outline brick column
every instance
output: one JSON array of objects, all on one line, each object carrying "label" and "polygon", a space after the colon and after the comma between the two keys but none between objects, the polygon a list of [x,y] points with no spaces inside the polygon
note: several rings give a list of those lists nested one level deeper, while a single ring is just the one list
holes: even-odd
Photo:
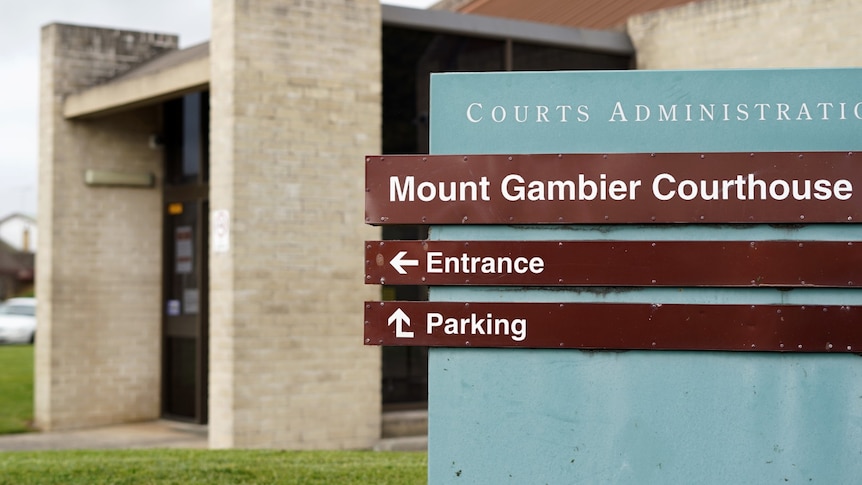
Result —
[{"label": "brick column", "polygon": [[110,78],[177,45],[177,37],[171,36],[53,24],[42,29],[41,60],[39,187],[39,233],[36,290],[39,305],[36,344],[35,424],[42,429],[65,429],[156,418],[159,414],[160,378],[161,197],[159,188],[138,189],[85,186],[84,171],[88,169],[154,173],[160,179],[163,154],[148,147],[149,136],[160,129],[159,110],[155,107],[87,121],[65,120],[62,114],[64,97]]},{"label": "brick column", "polygon": [[369,448],[380,436],[380,350],[362,346],[364,298],[375,298],[376,288],[363,285],[363,240],[377,237],[377,231],[364,226],[364,155],[380,151],[381,99],[380,9],[378,0],[285,2],[279,0],[213,1],[211,55],[211,210],[229,210],[231,219],[230,250],[210,255],[210,443],[212,447],[345,448]]}]

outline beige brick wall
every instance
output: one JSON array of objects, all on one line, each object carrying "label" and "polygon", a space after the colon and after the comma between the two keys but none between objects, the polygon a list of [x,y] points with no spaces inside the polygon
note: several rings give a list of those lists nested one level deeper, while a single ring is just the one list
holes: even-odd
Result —
[{"label": "beige brick wall", "polygon": [[858,47],[860,38],[859,21],[862,16],[862,2],[855,0],[705,0],[679,7],[633,17],[628,21],[628,31],[637,49],[637,69],[773,68],[786,67],[838,67],[862,65],[862,51]]},{"label": "beige brick wall", "polygon": [[159,131],[159,113],[155,107],[90,121],[73,121],[62,119],[63,96],[96,84],[164,50],[177,48],[177,37],[55,24],[43,28],[40,82],[39,231],[36,290],[39,303],[36,348],[35,424],[41,429],[66,429],[155,418],[159,415],[160,351],[161,197],[160,189],[95,188],[84,185],[84,171],[90,169],[161,173],[162,152],[148,148],[148,136]]},{"label": "beige brick wall", "polygon": [[363,285],[363,240],[377,237],[377,231],[364,225],[364,155],[380,151],[381,98],[380,11],[378,0],[285,2],[280,0],[213,1],[211,53],[211,209],[231,211],[231,246],[228,253],[210,253],[210,445],[217,448],[369,448],[380,436],[380,349],[362,346],[363,300],[377,297],[376,288]]}]

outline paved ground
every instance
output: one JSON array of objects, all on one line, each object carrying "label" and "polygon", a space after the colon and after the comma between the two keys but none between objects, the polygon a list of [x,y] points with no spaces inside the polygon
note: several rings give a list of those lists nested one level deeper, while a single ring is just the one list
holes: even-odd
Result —
[{"label": "paved ground", "polygon": [[208,448],[207,427],[162,420],[79,430],[0,435],[0,451],[83,449],[129,449],[152,448]]}]

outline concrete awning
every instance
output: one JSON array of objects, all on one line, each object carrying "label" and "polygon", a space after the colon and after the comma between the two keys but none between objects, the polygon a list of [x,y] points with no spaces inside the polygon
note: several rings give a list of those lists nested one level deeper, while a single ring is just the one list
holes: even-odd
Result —
[{"label": "concrete awning", "polygon": [[206,89],[210,80],[209,42],[187,48],[166,53],[149,62],[143,64],[105,83],[67,97],[63,107],[63,115],[68,119],[76,119],[99,116],[154,104],[192,92]]}]

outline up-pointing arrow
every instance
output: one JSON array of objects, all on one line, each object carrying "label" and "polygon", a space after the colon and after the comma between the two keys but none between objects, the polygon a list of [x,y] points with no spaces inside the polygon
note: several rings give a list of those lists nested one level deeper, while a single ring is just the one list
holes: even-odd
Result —
[{"label": "up-pointing arrow", "polygon": [[419,260],[409,259],[403,259],[406,255],[408,251],[401,251],[395,255],[390,262],[393,267],[398,273],[403,275],[408,272],[402,267],[407,266],[419,266]]},{"label": "up-pointing arrow", "polygon": [[410,317],[399,307],[388,319],[388,326],[396,322],[396,338],[413,338],[415,332],[409,331],[404,331],[403,326],[404,325],[410,326]]}]

